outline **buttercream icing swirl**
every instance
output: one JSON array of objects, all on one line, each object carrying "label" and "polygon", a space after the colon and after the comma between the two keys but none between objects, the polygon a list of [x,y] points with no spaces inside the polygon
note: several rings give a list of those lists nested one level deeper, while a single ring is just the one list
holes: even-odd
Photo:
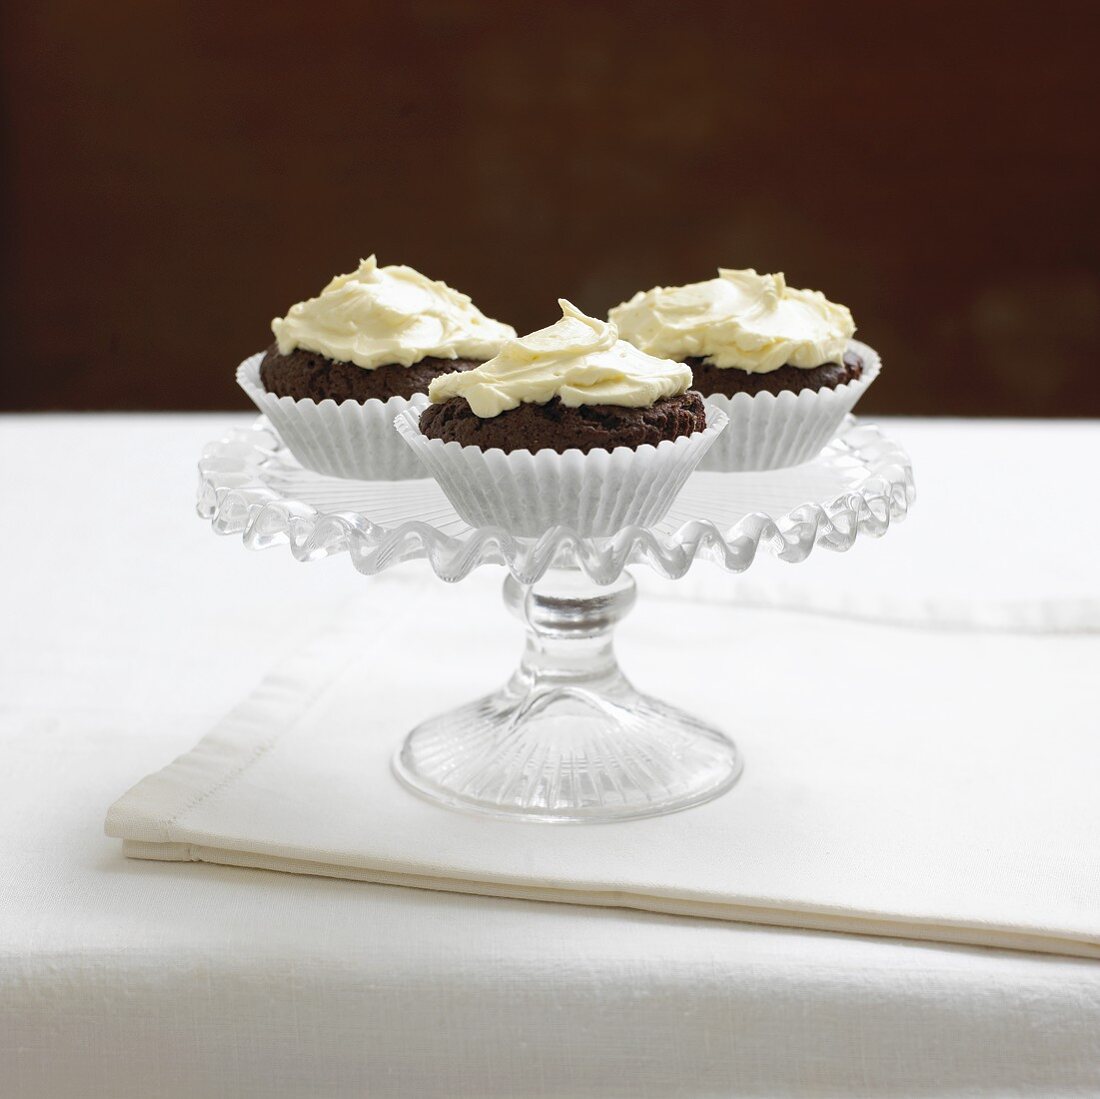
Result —
[{"label": "buttercream icing swirl", "polygon": [[622,337],[648,353],[676,359],[699,357],[718,368],[737,368],[754,373],[768,373],[786,364],[807,369],[840,361],[856,329],[849,308],[829,301],[821,292],[789,288],[782,273],[760,275],[754,270],[720,269],[718,278],[677,287],[658,287],[638,294],[610,311],[610,320],[618,325]]},{"label": "buttercream icing swirl", "polygon": [[399,265],[379,267],[373,254],[353,273],[337,276],[315,297],[292,306],[284,318],[275,318],[271,325],[281,355],[300,348],[368,369],[390,364],[411,365],[427,357],[485,359],[495,356],[507,340],[516,337],[515,329],[484,316],[468,297],[440,281],[433,281],[411,267]]},{"label": "buttercream icing swirl", "polygon": [[647,408],[660,398],[681,394],[690,387],[692,378],[689,366],[650,355],[620,339],[615,324],[587,316],[568,301],[559,299],[563,317],[551,326],[506,343],[496,357],[471,370],[443,375],[430,382],[429,397],[434,404],[456,397],[464,397],[475,415],[489,419],[522,403],[545,403],[558,396],[566,407],[601,404]]}]

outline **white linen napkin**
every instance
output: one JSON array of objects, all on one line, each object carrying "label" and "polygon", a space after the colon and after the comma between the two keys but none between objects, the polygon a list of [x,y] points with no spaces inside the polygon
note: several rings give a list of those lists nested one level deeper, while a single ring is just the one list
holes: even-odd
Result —
[{"label": "white linen napkin", "polygon": [[597,826],[521,824],[435,808],[404,789],[389,771],[389,759],[407,731],[422,719],[497,687],[518,660],[521,632],[500,607],[496,577],[476,576],[454,588],[419,573],[382,582],[269,678],[191,752],[139,784],[111,807],[106,828],[133,857],[202,861],[492,895],[636,908],[696,916],[1100,957],[1100,746],[1095,717],[1100,637],[943,633],[644,596],[619,631],[623,667],[638,685],[715,723],[733,735],[745,754],[746,771],[735,789],[708,805],[663,818]]}]

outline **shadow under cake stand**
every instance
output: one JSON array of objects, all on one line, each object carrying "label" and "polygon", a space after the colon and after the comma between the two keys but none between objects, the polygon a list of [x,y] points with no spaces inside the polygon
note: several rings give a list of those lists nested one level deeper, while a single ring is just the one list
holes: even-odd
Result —
[{"label": "shadow under cake stand", "polygon": [[356,570],[370,576],[401,562],[423,558],[443,581],[459,581],[482,564],[505,566],[504,603],[527,626],[527,640],[520,664],[503,689],[418,725],[405,739],[392,762],[395,773],[410,789],[438,804],[520,820],[558,822],[607,822],[669,813],[708,801],[730,789],[743,769],[735,744],[720,730],[637,690],[619,670],[612,645],[613,628],[635,602],[635,584],[626,567],[645,564],[666,578],[680,578],[699,560],[736,573],[748,568],[762,549],[790,563],[803,561],[815,545],[842,552],[861,535],[879,537],[907,513],[916,492],[906,453],[876,427],[849,418],[815,461],[784,470],[735,474],[695,472],[663,521],[651,528],[626,528],[611,537],[582,537],[558,527],[537,538],[514,537],[498,528],[472,528],[459,517],[434,481],[366,482],[323,476],[302,468],[262,416],[251,429],[239,429],[205,448],[201,462],[198,510],[219,534],[240,534],[249,549],[286,545],[300,562],[346,553]]}]

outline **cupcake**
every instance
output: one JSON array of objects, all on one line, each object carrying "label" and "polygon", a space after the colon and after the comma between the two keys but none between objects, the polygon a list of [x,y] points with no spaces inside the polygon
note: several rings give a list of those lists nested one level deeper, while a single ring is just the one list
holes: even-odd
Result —
[{"label": "cupcake", "polygon": [[720,269],[718,278],[678,287],[661,287],[638,293],[609,313],[624,339],[648,353],[680,361],[692,369],[694,387],[729,415],[729,428],[703,461],[701,468],[734,471],[782,468],[810,460],[820,452],[880,369],[879,357],[869,348],[852,340],[855,330],[851,312],[818,292],[787,287],[783,274],[759,275],[753,270]]},{"label": "cupcake", "polygon": [[606,536],[626,526],[650,526],[664,516],[681,487],[726,424],[725,414],[707,406],[691,386],[691,370],[684,364],[652,356],[619,339],[616,326],[585,315],[565,300],[558,301],[564,315],[555,325],[507,343],[496,357],[469,371],[449,373],[431,381],[428,407],[408,409],[397,418],[396,427],[441,486],[462,518],[472,526],[499,526],[512,533],[534,537],[561,525],[583,535]]},{"label": "cupcake", "polygon": [[287,446],[303,465],[320,473],[354,478],[396,480],[427,475],[392,431],[393,417],[412,405],[426,405],[429,382],[443,374],[469,369],[493,357],[516,331],[482,314],[465,295],[406,266],[379,267],[372,255],[353,273],[334,278],[318,296],[292,306],[287,315],[271,322],[275,341],[264,354],[247,359],[238,370],[238,382],[274,426]]}]

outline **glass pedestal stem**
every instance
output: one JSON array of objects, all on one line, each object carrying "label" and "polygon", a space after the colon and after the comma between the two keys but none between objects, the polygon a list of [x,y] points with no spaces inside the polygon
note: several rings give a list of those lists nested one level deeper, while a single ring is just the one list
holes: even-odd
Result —
[{"label": "glass pedestal stem", "polygon": [[505,605],[527,625],[527,640],[519,668],[501,690],[419,725],[407,738],[394,761],[396,774],[419,795],[448,806],[517,819],[570,822],[607,822],[669,813],[712,799],[731,787],[741,771],[741,756],[727,736],[686,713],[637,691],[620,671],[613,649],[613,629],[635,602],[635,583],[627,572],[612,585],[598,587],[577,571],[552,571],[536,586],[523,586],[509,576],[504,585]]}]

